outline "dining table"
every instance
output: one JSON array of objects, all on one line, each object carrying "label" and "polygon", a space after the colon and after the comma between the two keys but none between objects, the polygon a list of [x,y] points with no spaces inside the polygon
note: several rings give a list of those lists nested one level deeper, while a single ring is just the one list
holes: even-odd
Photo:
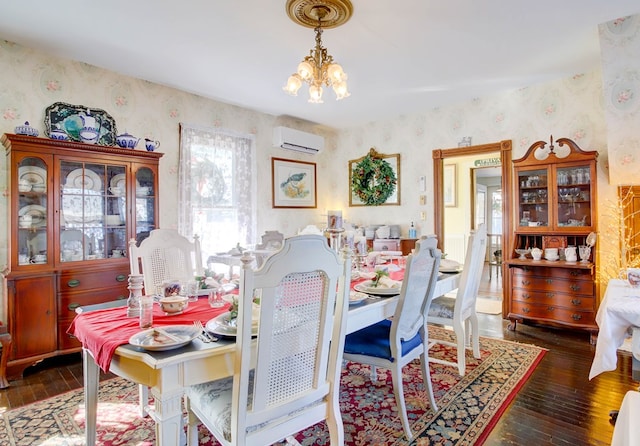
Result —
[{"label": "dining table", "polygon": [[[139,332],[138,319],[126,317],[126,307],[115,307],[80,313],[75,318],[69,330],[83,344],[83,358],[86,423],[85,428],[86,444],[96,444],[98,392],[100,370],[108,371],[133,382],[149,387],[154,400],[154,407],[148,411],[156,423],[156,444],[173,446],[186,443],[183,428],[182,405],[184,389],[188,386],[232,376],[234,367],[235,343],[233,337],[222,337],[216,342],[205,342],[199,337],[182,347],[164,351],[150,351],[128,343],[131,333]],[[374,295],[349,307],[346,329],[348,334],[392,316],[398,303],[398,294],[380,296]],[[221,308],[211,308],[206,298],[201,298],[196,302],[190,303],[187,311],[178,316],[162,315],[157,304],[154,309],[154,325],[159,327],[177,324],[190,324],[198,319],[204,323],[229,310],[228,306]],[[434,295],[443,295],[457,288],[460,280],[460,273],[440,273]],[[361,283],[363,279],[352,280],[352,286]],[[391,275],[397,278],[401,272]]]}]

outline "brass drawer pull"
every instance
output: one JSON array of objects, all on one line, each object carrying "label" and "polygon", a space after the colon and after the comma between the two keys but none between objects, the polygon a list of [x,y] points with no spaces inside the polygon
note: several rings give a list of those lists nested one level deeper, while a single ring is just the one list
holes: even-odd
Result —
[{"label": "brass drawer pull", "polygon": [[571,286],[570,284],[570,289],[575,292],[579,291],[580,290],[580,286],[576,284],[572,284]]},{"label": "brass drawer pull", "polygon": [[578,314],[573,314],[572,317],[573,320],[578,321],[582,319],[582,315]]},{"label": "brass drawer pull", "polygon": [[127,276],[123,274],[120,274],[116,276],[116,281],[119,282],[125,282],[123,281],[127,280]]},{"label": "brass drawer pull", "polygon": [[75,311],[81,305],[78,303],[72,303],[68,305],[69,312],[70,311]]},{"label": "brass drawer pull", "polygon": [[68,287],[73,288],[78,287],[80,284],[80,280],[76,279],[72,279],[67,282]]},{"label": "brass drawer pull", "polygon": [[546,279],[546,283],[548,284],[552,284],[553,283],[553,279],[548,279],[550,278]]},{"label": "brass drawer pull", "polygon": [[581,299],[573,299],[572,298],[571,303],[574,305],[581,305]]},{"label": "brass drawer pull", "polygon": [[550,298],[551,299],[555,297],[555,293],[551,292],[548,292],[547,294],[547,298]]},{"label": "brass drawer pull", "polygon": [[548,306],[547,309],[547,311],[551,312],[555,311],[555,308],[552,306]]},{"label": "brass drawer pull", "polygon": [[530,294],[528,293],[523,293],[522,296],[523,299],[528,299],[530,298]]},{"label": "brass drawer pull", "polygon": [[530,309],[528,307],[524,307],[526,308],[522,308],[524,309],[522,310],[525,314],[530,312]]},{"label": "brass drawer pull", "polygon": [[525,287],[526,286],[530,285],[530,281],[528,280],[523,280],[522,283]]}]

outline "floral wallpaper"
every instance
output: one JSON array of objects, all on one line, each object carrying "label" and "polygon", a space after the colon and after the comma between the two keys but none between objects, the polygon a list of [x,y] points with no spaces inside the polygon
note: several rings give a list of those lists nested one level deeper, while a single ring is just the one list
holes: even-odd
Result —
[{"label": "floral wallpaper", "polygon": [[[0,41],[0,69],[4,76],[0,89],[0,133],[13,133],[16,126],[28,121],[43,133],[44,108],[57,101],[104,109],[115,119],[119,132],[160,141],[163,154],[160,164],[160,226],[176,227],[179,122],[226,128],[256,135],[259,192],[258,203],[258,234],[275,228],[289,237],[308,224],[324,225],[327,209],[341,209],[345,220],[361,224],[400,224],[405,237],[411,220],[417,224],[418,235],[433,232],[432,149],[456,147],[463,137],[472,137],[473,145],[508,139],[513,141],[514,160],[521,157],[530,144],[541,139],[570,137],[585,150],[599,150],[599,201],[615,198],[615,187],[608,185],[610,158],[612,176],[629,184],[637,183],[639,134],[638,107],[640,16],[633,16],[602,24],[599,29],[602,47],[602,69],[546,83],[522,88],[447,106],[345,129],[330,129],[300,120],[269,115],[208,99],[78,62],[59,58],[6,41]],[[384,154],[401,153],[401,202],[399,206],[349,207],[348,161],[365,155],[371,147]],[[272,209],[270,159],[274,156],[317,163],[318,209]],[[271,147],[272,127],[285,125],[325,136],[325,148],[317,157]],[[0,156],[0,215],[7,216],[8,190],[6,158]],[[0,271],[7,269],[7,233],[0,230]],[[426,176],[426,192],[419,191],[420,176]],[[420,195],[426,195],[426,204],[420,204]],[[426,220],[420,220],[420,212],[425,212]]]}]

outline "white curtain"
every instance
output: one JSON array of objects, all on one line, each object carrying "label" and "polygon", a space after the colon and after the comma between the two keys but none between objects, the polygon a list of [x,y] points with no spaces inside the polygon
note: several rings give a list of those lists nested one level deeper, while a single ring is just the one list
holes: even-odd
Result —
[{"label": "white curtain", "polygon": [[226,251],[240,243],[242,247],[256,242],[256,173],[255,136],[250,134],[240,134],[231,130],[204,127],[181,123],[180,128],[178,223],[179,232],[190,239],[194,234],[200,237],[203,253],[208,256],[215,252]]}]

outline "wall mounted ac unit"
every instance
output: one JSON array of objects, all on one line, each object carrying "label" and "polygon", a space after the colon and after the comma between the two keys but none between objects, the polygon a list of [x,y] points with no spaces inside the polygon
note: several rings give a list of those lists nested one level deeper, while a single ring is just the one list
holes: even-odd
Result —
[{"label": "wall mounted ac unit", "polygon": [[273,129],[273,146],[285,149],[297,151],[310,154],[318,154],[324,145],[324,138],[321,136],[285,127],[280,126]]}]

